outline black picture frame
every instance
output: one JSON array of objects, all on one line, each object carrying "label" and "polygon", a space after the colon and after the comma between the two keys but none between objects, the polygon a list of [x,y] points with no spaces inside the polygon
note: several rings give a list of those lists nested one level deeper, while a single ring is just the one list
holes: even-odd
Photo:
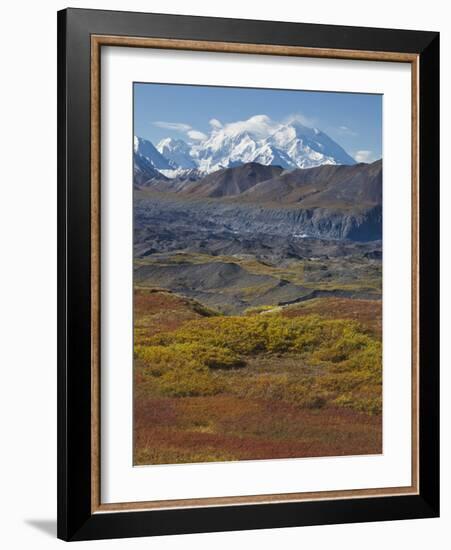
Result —
[{"label": "black picture frame", "polygon": [[[169,15],[78,9],[58,11],[58,537],[65,540],[80,540],[269,528],[310,525],[437,517],[439,510],[439,33],[430,32]],[[157,510],[92,513],[91,502],[91,231],[90,223],[91,133],[90,100],[91,35],[108,35],[227,42],[417,54],[419,61],[419,315],[419,494],[348,499]]]}]

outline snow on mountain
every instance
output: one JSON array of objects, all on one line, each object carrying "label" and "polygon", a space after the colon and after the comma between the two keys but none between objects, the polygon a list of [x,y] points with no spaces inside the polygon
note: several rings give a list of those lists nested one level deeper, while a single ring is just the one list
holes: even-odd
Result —
[{"label": "snow on mountain", "polygon": [[134,158],[134,162],[133,181],[136,186],[141,186],[154,179],[161,180],[167,180],[153,165],[149,160],[143,156],[135,152]]},{"label": "snow on mountain", "polygon": [[247,131],[230,134],[221,129],[212,132],[208,139],[193,146],[193,157],[197,162],[200,170],[209,173],[222,169],[250,162],[256,157],[256,151],[258,148],[258,142]]},{"label": "snow on mountain", "polygon": [[193,169],[197,167],[197,165],[191,156],[191,147],[186,142],[181,139],[165,138],[158,143],[156,147],[160,154],[173,163],[176,167],[184,169]]},{"label": "snow on mountain", "polygon": [[206,139],[189,144],[181,139],[166,138],[160,141],[156,148],[149,142],[140,138],[135,138],[135,148],[151,162],[164,175],[171,178],[176,177],[188,170],[196,169],[198,174],[205,174],[251,162],[256,162],[263,165],[277,165],[287,170],[293,170],[297,168],[310,168],[326,164],[337,165],[352,165],[357,163],[342,147],[326,134],[317,128],[310,128],[295,120],[285,123],[275,122],[265,115],[257,115],[244,121],[239,121],[221,126],[215,125]]},{"label": "snow on mountain", "polygon": [[142,157],[156,169],[160,171],[163,170],[169,170],[177,168],[171,161],[162,155],[155,147],[151,142],[145,139],[135,136],[134,139],[134,150],[135,156],[138,155]]},{"label": "snow on mountain", "polygon": [[357,162],[347,154],[345,150],[325,133],[316,128],[309,128],[295,120],[290,124],[282,126],[273,134],[267,138],[268,144],[278,148],[285,152],[289,158],[293,160],[298,168],[308,168],[318,166],[324,164],[338,164],[351,165]]}]

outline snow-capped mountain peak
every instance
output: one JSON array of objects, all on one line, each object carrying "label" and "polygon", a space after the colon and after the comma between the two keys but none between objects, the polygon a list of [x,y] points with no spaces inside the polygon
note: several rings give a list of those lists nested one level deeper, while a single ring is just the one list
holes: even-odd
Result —
[{"label": "snow-capped mountain peak", "polygon": [[250,162],[255,162],[265,165],[278,165],[287,170],[316,167],[325,164],[343,164],[352,165],[356,162],[340,145],[319,129],[306,126],[297,120],[284,123],[273,122],[267,115],[256,115],[246,120],[234,122],[219,127],[215,125],[206,139],[190,144],[181,139],[167,138],[161,140],[155,148],[150,142],[135,137],[135,150],[151,161],[154,167],[169,177],[175,177],[182,172],[195,169],[199,173],[204,174]]},{"label": "snow-capped mountain peak", "polygon": [[191,146],[181,139],[165,138],[158,143],[156,149],[166,158],[173,163],[175,168],[189,169],[193,169],[197,167],[197,165],[191,156]]},{"label": "snow-capped mountain peak", "polygon": [[143,157],[154,168],[159,171],[164,170],[173,169],[177,167],[173,164],[172,164],[170,160],[161,154],[149,140],[144,139],[140,137],[134,136],[134,150],[135,156],[137,155]]}]

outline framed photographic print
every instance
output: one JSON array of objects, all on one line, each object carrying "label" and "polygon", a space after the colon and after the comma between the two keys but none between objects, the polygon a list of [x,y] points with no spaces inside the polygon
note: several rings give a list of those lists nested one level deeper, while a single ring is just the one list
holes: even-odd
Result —
[{"label": "framed photographic print", "polygon": [[58,537],[74,540],[432,517],[439,514],[438,269],[439,33],[90,10],[70,9],[58,13],[59,127],[59,230]]}]

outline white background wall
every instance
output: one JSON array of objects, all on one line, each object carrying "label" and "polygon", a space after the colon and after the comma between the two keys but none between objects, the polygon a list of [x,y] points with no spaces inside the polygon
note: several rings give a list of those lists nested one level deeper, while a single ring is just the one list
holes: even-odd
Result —
[{"label": "white background wall", "polygon": [[[0,544],[5,548],[52,548],[63,543],[55,539],[56,503],[56,11],[68,5],[61,1],[32,2],[28,0],[2,5],[0,113],[0,243],[1,247],[0,292],[0,526]],[[238,0],[216,2],[203,0],[105,1],[72,1],[71,7],[98,8],[334,24],[434,30],[442,32],[442,282],[442,519],[258,531],[83,543],[83,547],[142,548],[151,544],[155,549],[260,548],[319,548],[374,549],[404,547],[411,549],[444,548],[451,534],[450,439],[450,401],[447,390],[450,386],[450,290],[443,282],[451,280],[450,245],[451,225],[450,206],[450,111],[451,19],[442,0],[412,0],[408,2],[347,0],[314,2]]]}]

